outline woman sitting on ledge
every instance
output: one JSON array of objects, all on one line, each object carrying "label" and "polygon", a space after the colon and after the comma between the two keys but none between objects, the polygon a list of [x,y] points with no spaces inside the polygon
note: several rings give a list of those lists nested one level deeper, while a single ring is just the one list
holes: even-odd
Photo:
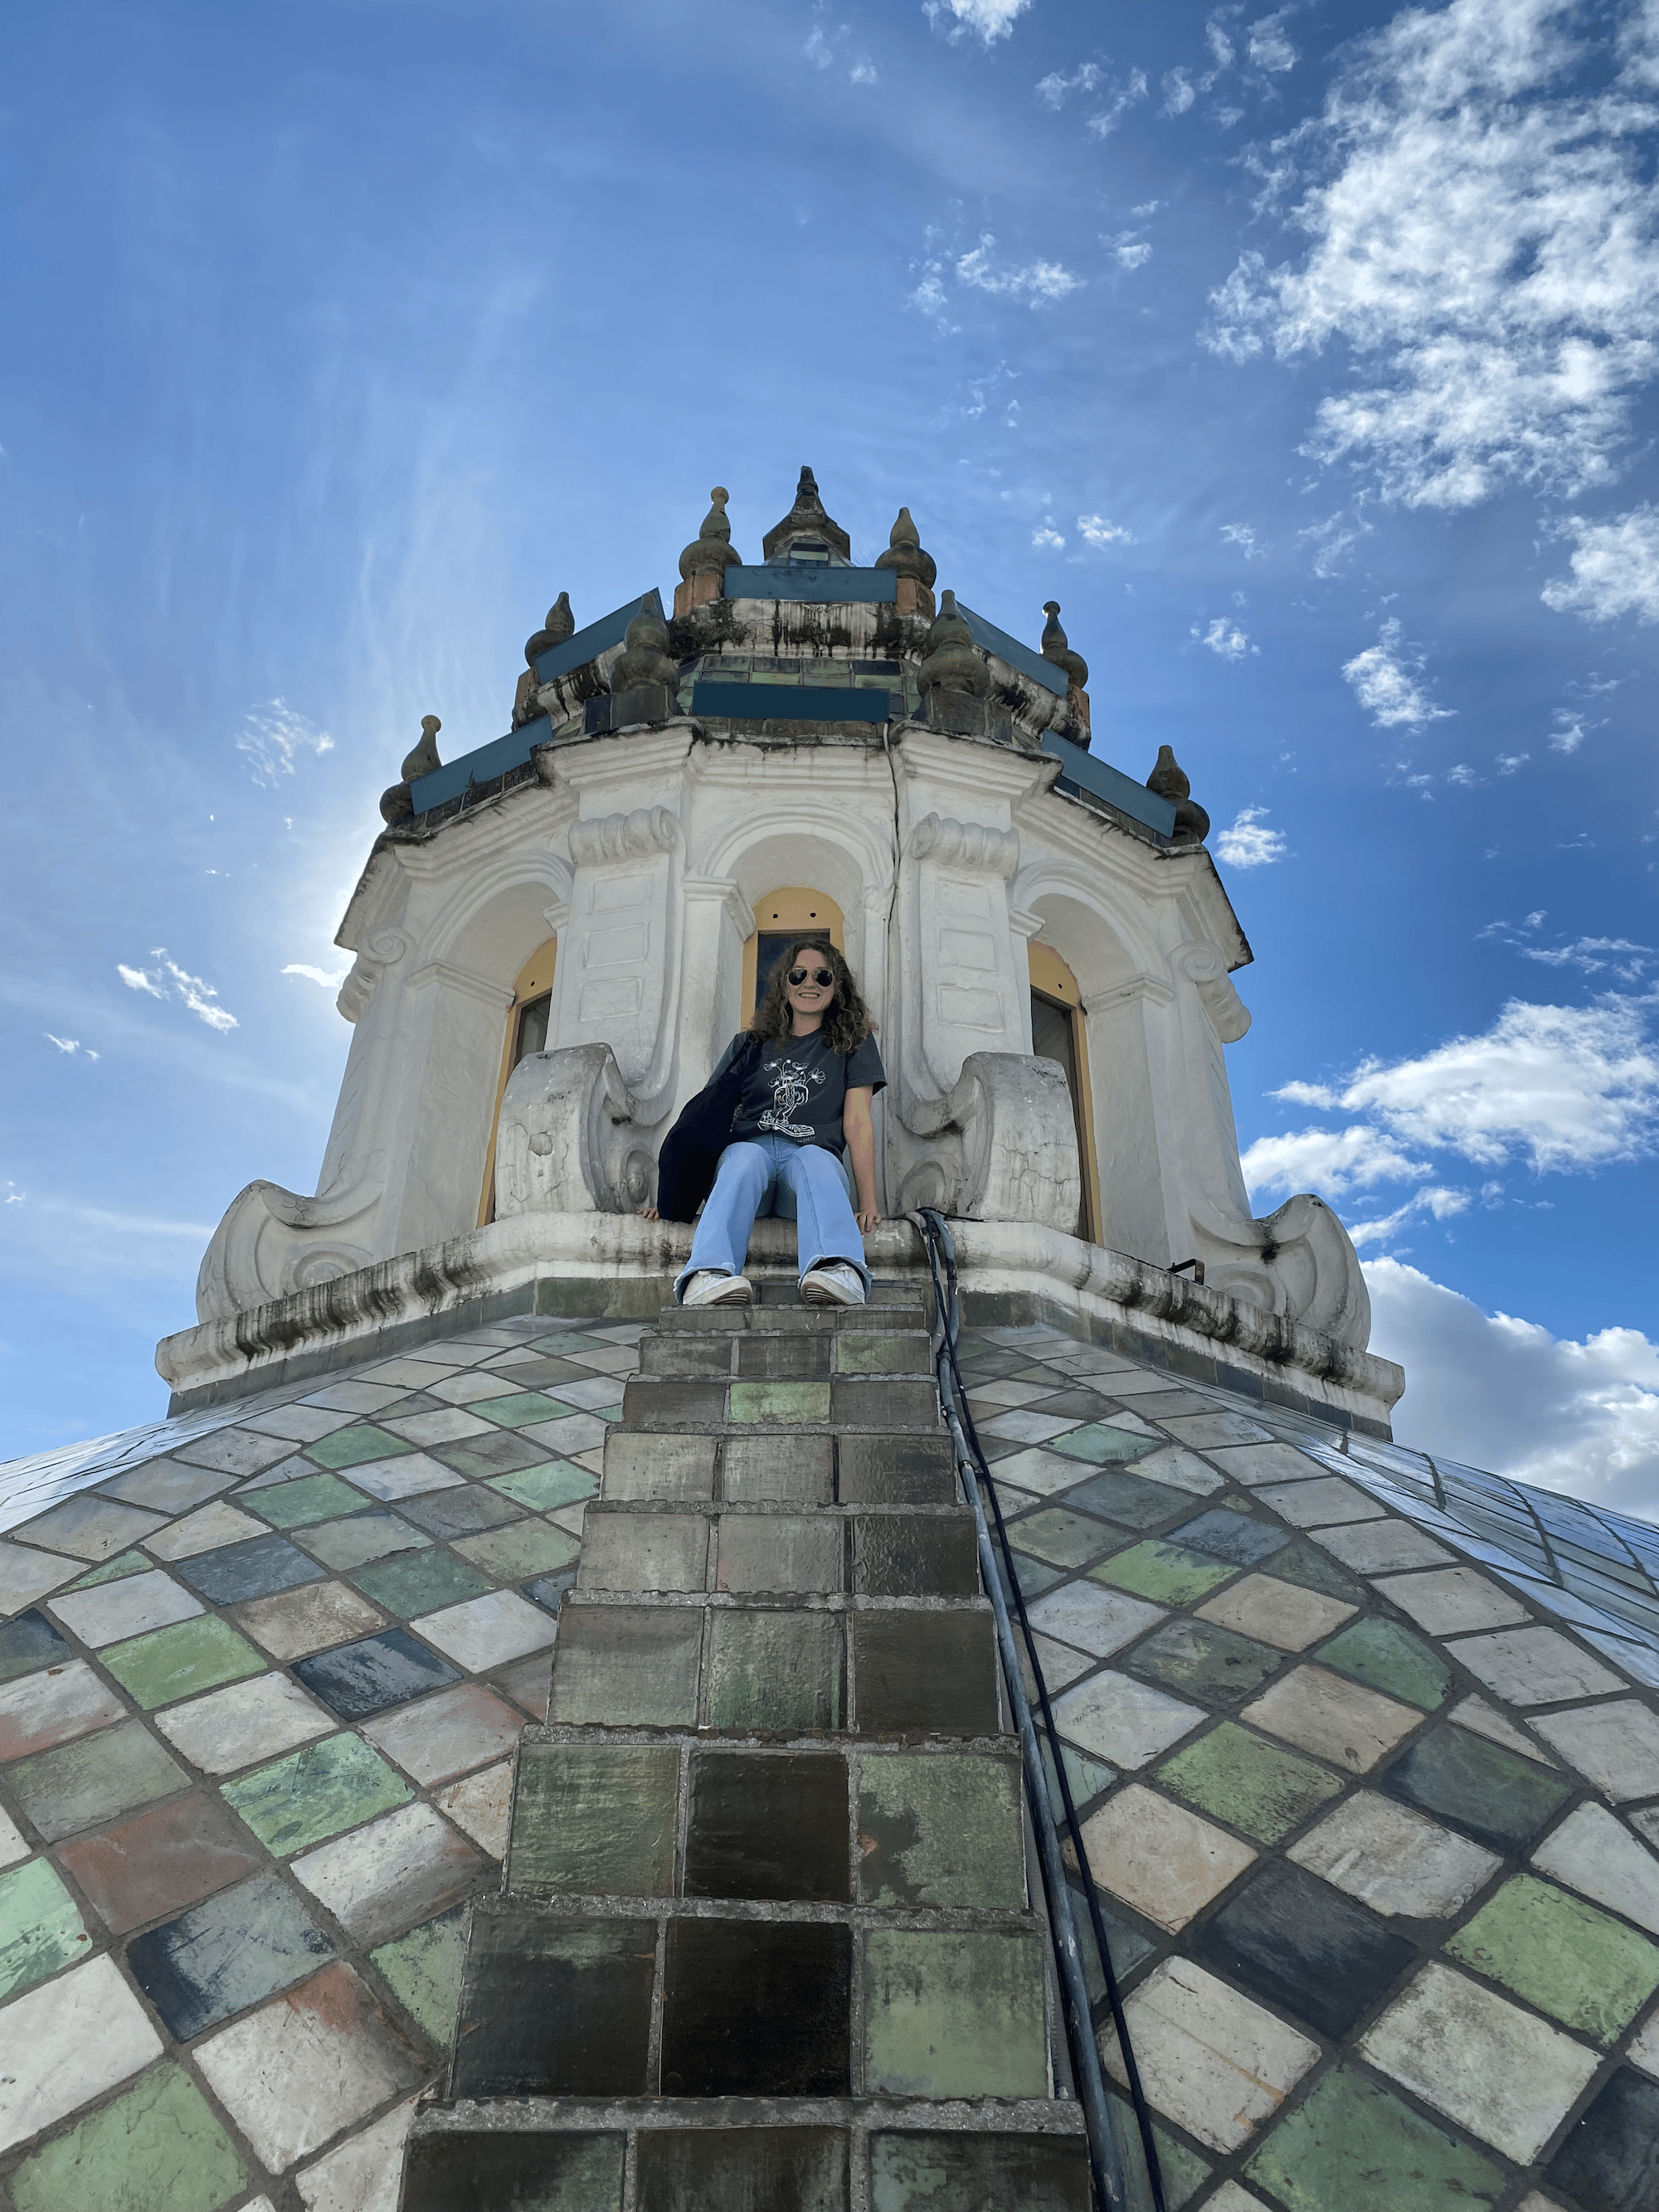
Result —
[{"label": "woman sitting on ledge", "polygon": [[[842,953],[828,944],[807,939],[776,962],[749,1030],[732,1039],[705,1091],[682,1118],[731,1091],[737,1103],[712,1187],[696,1225],[689,1261],[674,1285],[682,1304],[750,1304],[753,1290],[742,1271],[753,1223],[763,1201],[777,1185],[793,1200],[803,1301],[847,1305],[865,1304],[870,1282],[861,1235],[877,1225],[872,1099],[886,1083],[869,1015]],[[854,1214],[845,1158],[849,1152],[858,1206]],[[645,1218],[659,1218],[657,1207],[647,1206]]]}]

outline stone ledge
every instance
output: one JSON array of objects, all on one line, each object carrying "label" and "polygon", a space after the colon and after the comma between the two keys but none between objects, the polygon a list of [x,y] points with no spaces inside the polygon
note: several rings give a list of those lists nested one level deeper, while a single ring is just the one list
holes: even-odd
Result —
[{"label": "stone ledge", "polygon": [[[161,1340],[155,1366],[173,1389],[173,1413],[367,1360],[490,1318],[526,1311],[654,1320],[690,1247],[690,1227],[618,1213],[524,1213]],[[1399,1366],[1147,1263],[1029,1222],[953,1222],[965,1321],[976,1327],[1041,1320],[1157,1364],[1386,1437],[1389,1413],[1405,1388]],[[928,1287],[921,1237],[909,1220],[886,1220],[866,1242],[870,1266],[902,1295]],[[767,1219],[756,1224],[749,1272],[769,1290],[782,1287],[795,1273],[794,1224]]]}]

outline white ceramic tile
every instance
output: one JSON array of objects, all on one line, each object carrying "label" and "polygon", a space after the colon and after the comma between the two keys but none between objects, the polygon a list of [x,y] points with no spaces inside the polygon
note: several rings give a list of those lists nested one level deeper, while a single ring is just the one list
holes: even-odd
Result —
[{"label": "white ceramic tile", "polygon": [[603,1447],[608,1425],[592,1413],[575,1413],[563,1419],[552,1419],[530,1425],[515,1432],[554,1454],[574,1458]]},{"label": "white ceramic tile", "polygon": [[1659,1795],[1659,1719],[1644,1705],[1632,1698],[1604,1705],[1565,1710],[1538,1717],[1529,1725],[1614,1802]]},{"label": "white ceramic tile", "polygon": [[1523,1708],[1614,1693],[1626,1686],[1621,1679],[1586,1654],[1559,1631],[1542,1626],[1527,1626],[1464,1638],[1447,1646],[1449,1652],[1500,1698],[1512,1705]]},{"label": "white ceramic tile", "polygon": [[73,1497],[33,1520],[20,1525],[14,1532],[21,1541],[55,1553],[70,1554],[85,1564],[98,1565],[137,1543],[164,1525],[161,1516],[89,1491]]},{"label": "white ceramic tile", "polygon": [[590,1412],[619,1404],[622,1395],[622,1385],[616,1376],[601,1375],[585,1381],[542,1385],[542,1395],[581,1411]]},{"label": "white ceramic tile", "polygon": [[307,1396],[302,1402],[310,1407],[348,1412],[355,1416],[371,1415],[409,1393],[395,1385],[381,1385],[350,1379],[327,1385]]},{"label": "white ceramic tile", "polygon": [[[1233,2152],[1278,2110],[1285,2096],[1321,2057],[1319,2046],[1262,2007],[1187,1960],[1165,1960],[1128,1999],[1125,2008],[1131,2043],[1148,2100],[1157,2109],[1218,2153]],[[1127,2080],[1114,2032],[1103,2040],[1103,2056],[1109,2070],[1121,2082]]]},{"label": "white ceramic tile", "polygon": [[[1091,1466],[1036,1446],[1014,1453],[993,1463],[992,1475],[1000,1490],[1009,1485],[1035,1496],[1049,1496],[1073,1487],[1098,1471]],[[1010,1501],[1008,1510],[1012,1510],[1015,1501]]]},{"label": "white ceramic tile", "polygon": [[90,1647],[97,1650],[158,1627],[199,1616],[205,1608],[193,1595],[164,1572],[155,1570],[49,1600],[49,1609]]},{"label": "white ceramic tile", "polygon": [[248,1476],[258,1474],[292,1451],[291,1440],[259,1434],[238,1427],[227,1427],[173,1448],[171,1456],[183,1463]]},{"label": "white ceramic tile", "polygon": [[1617,1817],[1601,1806],[1587,1802],[1578,1808],[1533,1852],[1532,1865],[1586,1896],[1659,1936],[1659,1858],[1632,1834]]},{"label": "white ceramic tile", "polygon": [[1083,1580],[1068,1583],[1045,1594],[1027,1607],[1034,1628],[1098,1658],[1107,1656],[1153,1628],[1166,1616],[1162,1609],[1142,1600]]},{"label": "white ceramic tile", "polygon": [[1208,1717],[1203,1710],[1127,1674],[1104,1669],[1054,1699],[1054,1723],[1060,1734],[1080,1748],[1113,1765],[1133,1770],[1145,1765]]},{"label": "white ceramic tile", "polygon": [[1488,1989],[1437,1962],[1430,1963],[1361,2040],[1358,2049],[1376,2068],[1522,2166],[1531,2164],[1597,2069],[1598,2055]]},{"label": "white ceramic tile", "polygon": [[470,1370],[454,1373],[434,1384],[429,1394],[459,1407],[489,1399],[519,1394],[521,1386],[512,1382],[509,1375]]},{"label": "white ceramic tile", "polygon": [[1339,1524],[1352,1524],[1381,1518],[1383,1511],[1366,1493],[1340,1477],[1328,1476],[1322,1479],[1261,1486],[1255,1494],[1284,1521],[1297,1528],[1322,1528]]},{"label": "white ceramic tile", "polygon": [[462,1484],[465,1479],[421,1451],[338,1469],[341,1479],[385,1503]]},{"label": "white ceramic tile", "polygon": [[1175,1934],[1255,1861],[1258,1854],[1248,1844],[1145,1786],[1133,1784],[1121,1790],[1084,1823],[1084,1841],[1097,1883],[1155,1923]]},{"label": "white ceramic tile", "polygon": [[1397,1743],[1425,1720],[1422,1713],[1314,1665],[1303,1665],[1279,1680],[1240,1714],[1243,1721],[1330,1762],[1350,1773],[1367,1772]]},{"label": "white ceramic tile", "polygon": [[504,1857],[508,1836],[513,1779],[513,1760],[509,1759],[434,1792],[434,1802],[447,1815],[463,1829],[490,1858],[499,1861]]},{"label": "white ceramic tile", "polygon": [[1626,2055],[1629,2060],[1650,2075],[1659,2078],[1659,2011],[1656,2011],[1645,2023],[1629,2047]]},{"label": "white ceramic tile", "polygon": [[0,1869],[18,1863],[30,1856],[31,1848],[9,1815],[0,1808]]},{"label": "white ceramic tile", "polygon": [[1161,1425],[1182,1443],[1196,1449],[1206,1451],[1272,1442],[1269,1431],[1242,1416],[1224,1411],[1187,1415],[1176,1415],[1164,1420]]},{"label": "white ceramic tile", "polygon": [[0,1685],[0,1761],[9,1761],[126,1717],[127,1707],[90,1663],[76,1659]]},{"label": "white ceramic tile", "polygon": [[376,1384],[398,1385],[405,1392],[431,1389],[452,1378],[456,1370],[454,1364],[418,1356],[398,1355],[362,1370],[363,1379]]},{"label": "white ceramic tile", "polygon": [[291,1862],[291,1871],[363,1948],[377,1944],[403,1928],[443,1910],[471,1888],[483,1865],[476,1850],[430,1805],[416,1802],[395,1810]]},{"label": "white ceramic tile", "polygon": [[1468,1567],[1456,1567],[1377,1579],[1375,1587],[1431,1636],[1452,1635],[1516,1624],[1530,1619],[1528,1610],[1510,1591]]},{"label": "white ceramic tile", "polygon": [[361,1732],[422,1786],[452,1779],[512,1750],[522,1727],[522,1717],[484,1685],[461,1685],[363,1723]]},{"label": "white ceramic tile", "polygon": [[556,1637],[556,1620],[517,1594],[504,1590],[489,1593],[410,1622],[410,1629],[469,1673],[481,1672],[552,1645]]},{"label": "white ceramic tile", "polygon": [[270,1533],[268,1525],[223,1500],[216,1500],[147,1539],[144,1548],[159,1559],[170,1562]]},{"label": "white ceramic tile", "polygon": [[1553,1767],[1556,1763],[1539,1743],[1492,1708],[1473,1692],[1451,1709],[1446,1717],[1457,1725],[1532,1759],[1534,1763]]},{"label": "white ceramic tile", "polygon": [[192,1765],[210,1774],[227,1774],[278,1755],[337,1727],[336,1717],[314,1703],[286,1674],[274,1672],[236,1683],[156,1715],[156,1727]]},{"label": "white ceramic tile", "polygon": [[0,2045],[7,2054],[0,2070],[0,2151],[41,2131],[136,2074],[161,2054],[162,2042],[110,1957],[98,1957],[26,1993],[0,2011]]},{"label": "white ceramic tile", "polygon": [[253,1431],[301,1443],[313,1443],[349,1424],[355,1415],[349,1412],[326,1409],[309,1404],[292,1403],[246,1418],[240,1425]]},{"label": "white ceramic tile", "polygon": [[1499,1856],[1467,1838],[1452,1833],[1423,1814],[1371,1791],[1359,1790],[1339,1805],[1286,1853],[1293,1862],[1384,1915],[1433,1920],[1457,1914],[1501,1867]]},{"label": "white ceramic tile", "polygon": [[400,2193],[404,2143],[416,2110],[416,2100],[401,2105],[299,2172],[295,2181],[305,2212],[397,2212]]},{"label": "white ceramic tile", "polygon": [[1233,1479],[1251,1487],[1273,1483],[1285,1483],[1321,1479],[1329,1471],[1321,1463],[1285,1443],[1268,1441],[1245,1447],[1212,1448],[1206,1454]]},{"label": "white ceramic tile", "polygon": [[453,1442],[490,1431],[495,1425],[458,1406],[404,1417],[388,1416],[380,1425],[404,1440],[424,1448]]},{"label": "white ceramic tile", "polygon": [[1355,1607],[1298,1585],[1291,1585],[1262,1571],[1244,1577],[1197,1608],[1199,1618],[1285,1651],[1299,1651],[1328,1636],[1358,1611]]},{"label": "white ceramic tile", "polygon": [[1075,1417],[1058,1418],[1019,1409],[1012,1409],[978,1425],[981,1436],[1032,1445],[1042,1444],[1082,1425]]},{"label": "white ceramic tile", "polygon": [[1132,1462],[1132,1473],[1198,1496],[1206,1496],[1224,1486],[1224,1480],[1206,1461],[1184,1448],[1167,1445]]}]

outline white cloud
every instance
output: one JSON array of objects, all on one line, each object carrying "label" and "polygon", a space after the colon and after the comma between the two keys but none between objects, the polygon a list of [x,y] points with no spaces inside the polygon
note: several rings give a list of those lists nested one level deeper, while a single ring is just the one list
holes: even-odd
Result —
[{"label": "white cloud", "polygon": [[1236,662],[1250,654],[1259,653],[1259,648],[1251,643],[1245,630],[1227,617],[1218,617],[1211,621],[1206,629],[1194,623],[1189,635],[1224,659]]},{"label": "white cloud", "polygon": [[1417,728],[1429,721],[1449,717],[1452,711],[1436,706],[1419,681],[1425,663],[1422,649],[1403,641],[1401,623],[1391,617],[1382,624],[1376,645],[1363,651],[1344,665],[1341,672],[1379,728],[1404,725]]},{"label": "white cloud", "polygon": [[1120,267],[1131,270],[1143,266],[1152,258],[1153,247],[1135,232],[1126,231],[1112,235],[1102,234],[1100,240],[1103,248],[1109,252]]},{"label": "white cloud", "polygon": [[1505,775],[1516,774],[1521,767],[1528,763],[1531,757],[1528,752],[1523,751],[1513,754],[1498,754],[1494,757],[1500,774]]},{"label": "white cloud", "polygon": [[78,1054],[91,1061],[96,1062],[101,1056],[96,1050],[82,1045],[78,1040],[60,1037],[51,1032],[43,1032],[46,1040],[51,1042],[62,1053],[68,1055]]},{"label": "white cloud", "polygon": [[[1565,709],[1555,709],[1553,717],[1553,727],[1549,740],[1551,749],[1569,757],[1577,752],[1583,744],[1587,733],[1584,719],[1582,714]],[[1592,727],[1600,726],[1592,722]]]},{"label": "white cloud", "polygon": [[1086,544],[1097,548],[1115,544],[1132,544],[1136,542],[1133,532],[1100,514],[1079,515],[1076,525]]},{"label": "white cloud", "polygon": [[1516,929],[1501,920],[1488,925],[1476,934],[1479,939],[1492,939],[1504,944],[1529,960],[1554,968],[1573,968],[1588,975],[1610,972],[1621,981],[1633,983],[1639,981],[1655,959],[1655,949],[1629,939],[1583,936],[1551,947],[1527,940],[1544,918],[1542,912],[1530,916]]},{"label": "white cloud", "polygon": [[994,262],[995,237],[988,232],[981,234],[978,246],[956,262],[957,282],[995,295],[1018,297],[1029,295],[1033,309],[1045,303],[1063,299],[1085,282],[1055,262],[1040,259],[1019,267],[1000,266]]},{"label": "white cloud", "polygon": [[1450,1218],[1468,1210],[1473,1201],[1468,1191],[1436,1186],[1418,1191],[1389,1213],[1370,1221],[1348,1224],[1350,1237],[1357,1248],[1389,1242],[1413,1220],[1427,1212],[1437,1221]]},{"label": "white cloud", "polygon": [[803,47],[805,56],[821,70],[826,70],[832,65],[833,52],[821,24],[814,24]]},{"label": "white cloud", "polygon": [[878,82],[878,71],[876,65],[866,57],[859,57],[849,71],[849,81],[855,85],[872,85]]},{"label": "white cloud", "polygon": [[1218,16],[1213,15],[1206,24],[1206,39],[1217,71],[1224,70],[1231,66],[1235,58],[1234,46],[1222,27]]},{"label": "white cloud", "polygon": [[1368,533],[1371,526],[1340,510],[1322,523],[1308,526],[1297,533],[1297,541],[1310,543],[1313,548],[1312,565],[1316,574],[1326,580],[1340,573],[1360,536]]},{"label": "white cloud", "polygon": [[1371,1350],[1405,1366],[1407,1387],[1393,1419],[1401,1443],[1628,1513],[1659,1519],[1659,1347],[1634,1328],[1611,1328],[1576,1340],[1555,1338],[1544,1327],[1500,1312],[1489,1316],[1471,1301],[1400,1261],[1380,1257],[1364,1266],[1373,1312]]},{"label": "white cloud", "polygon": [[953,43],[969,32],[977,33],[987,47],[1011,34],[1016,20],[1030,8],[1033,0],[925,0],[923,10],[933,27],[941,30]]},{"label": "white cloud", "polygon": [[1034,532],[1031,541],[1033,548],[1040,550],[1048,549],[1063,550],[1066,538],[1050,526],[1045,525]]},{"label": "white cloud", "polygon": [[[1427,1177],[1432,1170],[1427,1163],[1411,1159],[1387,1133],[1361,1122],[1340,1132],[1313,1129],[1257,1139],[1242,1156],[1245,1181],[1254,1198],[1310,1189],[1329,1198],[1377,1183]],[[1297,1091],[1313,1093],[1305,1102],[1327,1105],[1336,1103],[1328,1094],[1312,1086],[1291,1085],[1274,1095],[1284,1097]]]},{"label": "white cloud", "polygon": [[1577,541],[1571,558],[1571,579],[1551,580],[1540,596],[1555,611],[1572,611],[1592,622],[1606,622],[1630,613],[1644,623],[1659,622],[1659,509],[1646,502],[1627,513],[1594,524],[1575,514],[1563,526]]},{"label": "white cloud", "polygon": [[1443,9],[1407,8],[1358,46],[1316,116],[1275,144],[1260,162],[1270,201],[1302,188],[1288,220],[1310,242],[1299,265],[1249,252],[1215,294],[1206,343],[1233,360],[1269,350],[1287,360],[1342,341],[1360,366],[1361,380],[1322,399],[1308,451],[1361,466],[1384,496],[1410,504],[1466,508],[1514,482],[1565,492],[1611,480],[1634,395],[1659,362],[1659,197],[1643,141],[1656,119],[1632,57],[1620,82],[1596,21],[1560,0],[1455,0]]},{"label": "white cloud", "polygon": [[1183,68],[1177,68],[1167,73],[1160,82],[1165,96],[1162,113],[1171,118],[1185,113],[1194,104],[1197,95],[1189,71]]},{"label": "white cloud", "polygon": [[1340,1087],[1291,1083],[1273,1094],[1290,1102],[1371,1115],[1402,1143],[1448,1150],[1483,1165],[1497,1166],[1518,1153],[1536,1170],[1586,1169],[1647,1156],[1659,1131],[1659,1056],[1646,1042],[1645,1002],[1610,994],[1587,1008],[1573,1008],[1510,1000],[1484,1035],[1455,1037],[1425,1054],[1390,1063],[1368,1060]]},{"label": "white cloud", "polygon": [[1096,64],[1085,62],[1070,76],[1060,71],[1052,72],[1038,82],[1035,88],[1036,98],[1051,110],[1058,112],[1075,91],[1091,93],[1101,80],[1103,71]]},{"label": "white cloud", "polygon": [[152,957],[160,965],[154,970],[131,968],[118,962],[117,970],[126,987],[161,1000],[177,998],[207,1025],[222,1034],[239,1026],[236,1018],[215,1002],[218,995],[216,988],[189,973],[169,957],[163,948],[154,948]]},{"label": "white cloud", "polygon": [[1267,809],[1252,806],[1240,810],[1231,827],[1221,831],[1214,841],[1218,857],[1231,867],[1246,868],[1273,864],[1285,858],[1289,848],[1284,833],[1263,826]]},{"label": "white cloud", "polygon": [[235,740],[237,750],[248,757],[254,782],[274,789],[283,775],[294,774],[295,757],[307,750],[319,757],[334,749],[334,738],[292,709],[280,697],[247,713],[243,731]]},{"label": "white cloud", "polygon": [[1253,559],[1265,550],[1258,544],[1253,527],[1248,526],[1229,524],[1221,526],[1220,533],[1224,542],[1236,545],[1242,550],[1247,560]]},{"label": "white cloud", "polygon": [[1128,109],[1147,95],[1148,82],[1145,70],[1134,69],[1123,84],[1115,89],[1106,106],[1086,118],[1085,128],[1090,136],[1101,140],[1109,136]]},{"label": "white cloud", "polygon": [[1293,68],[1299,56],[1285,33],[1282,26],[1292,10],[1287,7],[1260,20],[1248,27],[1248,57],[1250,65],[1270,73],[1281,73]]},{"label": "white cloud", "polygon": [[326,989],[337,991],[349,971],[348,964],[331,973],[314,965],[297,963],[286,964],[281,971],[284,975],[300,975]]}]

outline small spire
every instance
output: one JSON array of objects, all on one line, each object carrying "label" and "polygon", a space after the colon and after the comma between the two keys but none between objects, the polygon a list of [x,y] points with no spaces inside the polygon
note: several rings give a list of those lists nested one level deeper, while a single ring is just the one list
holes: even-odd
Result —
[{"label": "small spire", "polygon": [[989,671],[967,622],[958,611],[953,590],[944,591],[939,612],[929,630],[918,675],[919,688],[925,692],[939,690],[983,698],[989,690]]},{"label": "small spire", "polygon": [[1146,788],[1175,805],[1174,841],[1179,843],[1201,843],[1208,832],[1210,819],[1205,809],[1191,799],[1189,779],[1181,769],[1169,744],[1160,745],[1155,766],[1146,781]]},{"label": "small spire", "polygon": [[434,771],[441,765],[436,743],[437,735],[442,726],[438,716],[428,714],[422,718],[422,737],[417,744],[404,759],[399,775],[404,781],[410,782]]},{"label": "small spire", "polygon": [[1066,634],[1060,622],[1060,604],[1052,600],[1043,605],[1047,619],[1041,640],[1042,656],[1063,671],[1067,678],[1067,702],[1082,724],[1085,745],[1090,719],[1086,688],[1090,666],[1083,657],[1071,649]]},{"label": "small spire", "polygon": [[826,514],[814,474],[811,467],[803,465],[792,510],[763,538],[763,559],[768,562],[787,556],[791,544],[799,539],[821,539],[844,561],[850,562],[851,547],[848,533]]},{"label": "small spire", "polygon": [[680,576],[688,580],[699,572],[709,572],[722,577],[726,567],[740,563],[740,556],[731,545],[731,525],[725,510],[729,494],[725,488],[718,485],[710,490],[711,507],[701,526],[697,538],[684,549],[679,557]]},{"label": "small spire", "polygon": [[537,659],[554,645],[565,641],[574,633],[575,624],[568,591],[562,591],[553,606],[549,609],[544,626],[526,642],[525,652],[526,665],[533,669]]},{"label": "small spire", "polygon": [[895,608],[898,614],[920,615],[931,619],[935,612],[932,587],[938,573],[933,557],[921,546],[919,533],[908,507],[902,507],[891,529],[889,548],[878,556],[875,566],[897,571]]}]

